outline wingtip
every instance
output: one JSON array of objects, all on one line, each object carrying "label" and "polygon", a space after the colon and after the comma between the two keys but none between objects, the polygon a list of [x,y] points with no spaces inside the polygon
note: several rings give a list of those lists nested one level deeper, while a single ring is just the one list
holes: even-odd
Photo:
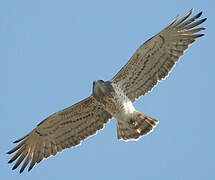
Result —
[{"label": "wingtip", "polygon": [[25,138],[20,138],[22,139],[19,139],[13,142],[13,143],[17,143],[24,139]]},{"label": "wingtip", "polygon": [[21,168],[19,172],[20,174],[25,170],[23,168],[22,169]]},{"label": "wingtip", "polygon": [[194,12],[194,8],[191,8],[189,12],[192,13]]},{"label": "wingtip", "polygon": [[31,163],[28,169],[28,172],[31,171],[35,164],[33,163],[32,165]]},{"label": "wingtip", "polygon": [[9,160],[8,163],[9,164],[13,162],[12,160]]},{"label": "wingtip", "polygon": [[208,18],[204,18],[203,20],[202,18],[202,23],[206,21],[207,19]]},{"label": "wingtip", "polygon": [[17,143],[25,139],[28,135],[27,133],[27,135],[13,142],[13,143]]},{"label": "wingtip", "polygon": [[11,154],[9,150],[8,152],[5,153],[7,154]]},{"label": "wingtip", "polygon": [[[196,19],[200,17],[203,13],[203,11],[201,11],[193,17],[195,17],[195,19]],[[194,12],[194,8],[192,8],[188,13],[192,14]]]},{"label": "wingtip", "polygon": [[195,17],[196,19],[200,17],[203,13],[203,11],[199,12]]},{"label": "wingtip", "polygon": [[19,166],[15,165],[14,165],[12,169],[13,170],[14,170]]},{"label": "wingtip", "polygon": [[29,167],[28,170],[29,173],[31,171],[33,167]]},{"label": "wingtip", "polygon": [[196,39],[204,36],[206,34],[196,34],[192,36],[192,37]]}]

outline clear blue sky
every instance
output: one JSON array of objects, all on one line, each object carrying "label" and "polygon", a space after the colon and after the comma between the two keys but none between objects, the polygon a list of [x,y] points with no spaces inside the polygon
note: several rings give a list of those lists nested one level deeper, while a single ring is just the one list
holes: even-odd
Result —
[{"label": "clear blue sky", "polygon": [[[215,179],[214,169],[215,155],[214,129],[215,125],[214,114],[214,68],[215,64],[214,55],[214,43],[215,17],[213,0],[190,1],[184,0],[179,1],[173,0],[160,1],[154,0],[149,1],[137,0],[128,1],[122,0],[110,0],[106,1],[96,0],[85,1],[63,0],[38,0],[34,1],[24,0],[15,0],[13,1],[1,1],[0,6],[0,23],[1,73],[1,104],[0,163],[1,179],[8,180],[69,179],[79,180],[90,179],[110,180],[110,179],[181,180],[191,179],[200,180],[204,179],[209,180]],[[12,165],[7,163],[10,157],[5,153],[14,146],[13,141],[31,131],[38,123],[51,114],[67,107],[90,95],[92,91],[92,81],[100,79],[107,80],[112,78],[127,61],[141,44],[163,28],[178,14],[183,15],[192,8],[196,9],[195,13],[203,10],[203,17],[209,18],[204,24],[206,36],[197,40],[187,51],[168,78],[157,86],[151,93],[140,99],[135,105],[138,110],[161,121],[154,132],[136,142],[118,142],[117,137],[115,119],[108,123],[103,131],[83,142],[81,146],[67,150],[36,165],[30,173],[26,171],[20,175],[18,171],[11,171]]]}]

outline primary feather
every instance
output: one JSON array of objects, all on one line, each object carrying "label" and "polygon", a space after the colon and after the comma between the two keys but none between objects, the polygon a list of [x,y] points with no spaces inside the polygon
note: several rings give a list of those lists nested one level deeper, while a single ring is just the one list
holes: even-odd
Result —
[{"label": "primary feather", "polygon": [[205,34],[195,34],[198,32],[206,28],[194,28],[198,25],[204,22],[206,18],[193,22],[202,15],[202,11],[193,17],[185,21],[192,13],[193,9],[182,18],[178,20],[179,16],[174,19],[169,25],[160,32],[150,39],[143,44],[134,54],[128,62],[111,81],[117,84],[120,84],[126,94],[131,101],[135,101],[139,97],[144,95],[153,89],[158,82],[166,78],[171,71],[174,66],[179,59],[184,53],[187,48],[198,38]]}]

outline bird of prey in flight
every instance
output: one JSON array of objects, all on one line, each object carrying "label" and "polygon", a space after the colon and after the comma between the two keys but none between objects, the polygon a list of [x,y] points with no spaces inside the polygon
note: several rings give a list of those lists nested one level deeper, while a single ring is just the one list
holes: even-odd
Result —
[{"label": "bird of prey in flight", "polygon": [[141,45],[123,68],[109,81],[98,80],[93,82],[93,88],[91,96],[65,109],[53,114],[41,122],[38,126],[25,136],[15,141],[18,145],[8,152],[8,154],[17,153],[10,159],[9,163],[16,162],[12,169],[15,169],[23,162],[20,172],[21,174],[26,167],[30,162],[29,171],[33,168],[35,164],[40,162],[44,159],[55,155],[65,149],[79,145],[84,140],[90,136],[95,135],[99,130],[103,129],[105,124],[113,118],[116,118],[117,124],[117,133],[118,139],[126,141],[137,140],[141,137],[150,133],[155,128],[158,123],[155,119],[141,113],[134,108],[133,102],[150,91],[162,80],[166,78],[185,51],[196,39],[204,35],[197,32],[206,29],[202,27],[196,27],[205,21],[206,18],[198,20],[202,13],[201,12],[192,17],[189,16],[193,13],[193,8],[183,17],[179,19],[178,15],[167,27]]}]

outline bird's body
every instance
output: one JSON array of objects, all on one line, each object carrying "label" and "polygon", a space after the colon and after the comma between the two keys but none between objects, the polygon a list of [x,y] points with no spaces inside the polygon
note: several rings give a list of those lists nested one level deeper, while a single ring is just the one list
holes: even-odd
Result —
[{"label": "bird's body", "polygon": [[121,88],[116,84],[109,82],[110,81],[105,82],[102,80],[98,80],[100,81],[95,82],[93,89],[93,98],[94,96],[96,100],[103,105],[104,109],[108,111],[112,116],[117,118],[124,115],[124,114],[129,115],[133,113],[135,109],[132,103],[129,99],[125,94]]},{"label": "bird's body", "polygon": [[165,28],[160,32],[140,46],[125,66],[109,81],[105,81],[100,80],[93,83],[93,91],[91,96],[68,108],[53,114],[44,120],[33,130],[29,134],[14,142],[19,144],[7,153],[10,154],[16,152],[9,162],[10,164],[18,158],[13,168],[16,169],[23,160],[24,162],[21,168],[20,173],[24,170],[26,166],[30,163],[29,170],[33,168],[35,164],[40,162],[44,159],[56,154],[67,148],[70,148],[78,145],[84,140],[90,136],[95,135],[99,130],[103,129],[105,124],[111,119],[115,117],[117,121],[117,131],[118,139],[126,141],[135,140],[151,132],[158,123],[158,121],[137,111],[133,106],[133,102],[140,97],[151,91],[160,81],[166,78],[186,49],[198,38],[204,35],[196,33],[206,28],[195,28],[199,25],[204,22],[206,18],[195,21],[202,15],[202,12],[188,19],[194,10],[190,10],[185,16],[178,20],[178,16]]},{"label": "bird's body", "polygon": [[118,139],[129,140],[136,140],[143,135],[147,134],[152,131],[155,126],[157,125],[158,121],[142,114],[135,109],[132,102],[131,101],[126,95],[122,88],[121,88],[119,84],[112,83],[109,81],[105,82],[102,80],[100,80],[93,83],[93,96],[97,101],[100,105],[102,105],[104,109],[117,119],[118,131]]}]

